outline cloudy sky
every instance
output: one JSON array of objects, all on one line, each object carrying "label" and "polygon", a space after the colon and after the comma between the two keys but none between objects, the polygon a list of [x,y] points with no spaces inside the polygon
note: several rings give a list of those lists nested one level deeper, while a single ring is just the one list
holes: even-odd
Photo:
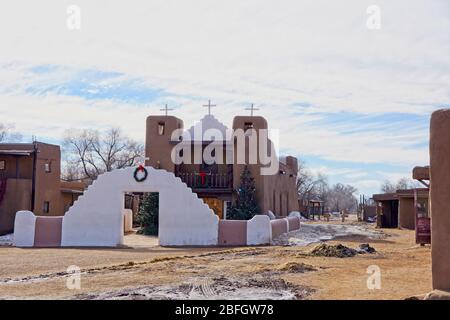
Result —
[{"label": "cloudy sky", "polygon": [[[230,127],[233,115],[249,113],[244,110],[252,102],[260,108],[258,114],[268,118],[270,128],[281,130],[279,146],[282,152],[300,156],[313,171],[328,174],[331,182],[351,183],[365,194],[378,193],[382,180],[410,176],[412,166],[428,164],[428,124],[431,111],[450,105],[450,2],[446,0],[333,1],[241,0],[142,1],[16,0],[2,3],[0,13],[0,122],[13,124],[27,142],[33,134],[41,141],[59,143],[67,128],[96,128],[100,130],[118,125],[131,137],[144,142],[145,116],[156,113],[166,103],[175,110],[171,113],[185,120],[185,126],[191,125],[205,114],[204,104],[209,99],[219,106],[212,111],[218,119]],[[366,9],[375,4],[380,10],[380,29],[368,29],[367,22],[372,16]],[[75,4],[80,10],[80,29],[73,29],[73,15],[66,10]]]}]

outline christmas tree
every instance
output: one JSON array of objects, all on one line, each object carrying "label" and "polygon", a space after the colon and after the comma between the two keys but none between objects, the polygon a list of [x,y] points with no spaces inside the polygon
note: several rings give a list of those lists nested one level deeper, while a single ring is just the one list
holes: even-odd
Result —
[{"label": "christmas tree", "polygon": [[141,227],[138,233],[148,235],[158,235],[158,228],[159,206],[159,193],[149,193],[144,195],[144,196],[140,203],[139,208],[137,219]]},{"label": "christmas tree", "polygon": [[238,220],[248,220],[260,212],[260,210],[256,200],[256,190],[254,178],[252,176],[250,171],[246,165],[240,176],[240,185],[237,190],[237,197],[236,204],[231,207],[226,215],[231,219]]}]

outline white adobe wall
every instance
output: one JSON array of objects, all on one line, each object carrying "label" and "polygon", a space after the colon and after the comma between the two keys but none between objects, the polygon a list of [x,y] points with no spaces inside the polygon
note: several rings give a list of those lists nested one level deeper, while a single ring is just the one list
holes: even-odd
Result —
[{"label": "white adobe wall", "polygon": [[247,221],[247,245],[257,245],[270,244],[272,237],[272,232],[269,215],[255,215],[253,218]]},{"label": "white adobe wall", "polygon": [[74,204],[65,215],[62,225],[62,246],[104,246],[113,247],[123,244],[124,220],[122,210],[124,203],[123,192],[159,192],[159,240],[161,246],[179,246],[196,245],[200,246],[217,245],[218,241],[218,218],[209,207],[178,178],[164,170],[147,167],[148,177],[144,182],[138,182],[133,178],[134,168],[130,167],[113,171],[100,175],[78,200]]},{"label": "white adobe wall", "polygon": [[29,211],[18,211],[16,214],[14,228],[14,237],[13,242],[16,247],[33,247],[34,245],[35,231],[36,217],[33,212]]}]

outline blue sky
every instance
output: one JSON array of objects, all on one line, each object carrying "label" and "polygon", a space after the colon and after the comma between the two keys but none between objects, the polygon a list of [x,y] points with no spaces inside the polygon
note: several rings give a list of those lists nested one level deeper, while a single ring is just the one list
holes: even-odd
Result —
[{"label": "blue sky", "polygon": [[94,128],[103,130],[111,126],[119,126],[132,138],[144,141],[145,116],[158,113],[167,102],[187,128],[207,112],[202,106],[209,99],[218,106],[212,113],[229,127],[235,114],[248,114],[244,109],[252,103],[259,107],[258,114],[267,118],[270,128],[279,130],[279,147],[282,152],[299,156],[313,172],[327,174],[331,183],[340,182],[353,184],[364,194],[376,193],[385,179],[395,180],[410,175],[413,166],[428,164],[428,122],[432,111],[450,105],[450,4],[446,1],[379,1],[381,29],[367,29],[367,8],[373,1],[285,1],[227,1],[215,2],[199,0],[192,4],[169,1],[138,1],[132,6],[120,1],[76,1],[81,11],[81,30],[69,30],[66,26],[68,1],[43,0],[37,4],[20,0],[8,4],[0,13],[0,102],[1,122],[14,124],[27,141],[33,135],[44,141],[58,143],[68,128]]}]

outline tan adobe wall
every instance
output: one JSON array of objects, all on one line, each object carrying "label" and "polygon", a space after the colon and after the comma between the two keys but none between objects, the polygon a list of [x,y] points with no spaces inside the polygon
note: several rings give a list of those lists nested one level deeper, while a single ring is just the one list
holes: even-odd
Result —
[{"label": "tan adobe wall", "polygon": [[[298,198],[298,194],[296,188],[296,177],[298,165],[296,157],[288,156],[285,164],[278,162],[280,170],[285,174],[265,175],[260,174],[261,164],[256,164],[248,165],[250,171],[255,180],[256,190],[256,197],[260,207],[261,213],[265,213],[270,210],[278,216],[287,216],[290,211],[299,211]],[[245,129],[247,123],[252,123],[253,127],[257,132],[261,129],[268,129],[267,121],[263,117],[255,116],[236,116],[233,121],[233,130],[240,129]],[[234,165],[234,173],[233,180],[235,189],[239,187],[240,181],[240,175],[243,169],[244,165]],[[246,143],[246,159],[249,160],[248,140]],[[235,156],[237,146],[235,144]],[[275,154],[275,161],[278,161]],[[259,154],[259,145],[257,151]],[[269,140],[269,144],[273,143]]]},{"label": "tan adobe wall", "polygon": [[[36,187],[34,213],[37,215],[62,215],[64,212],[61,202],[60,182],[61,170],[61,154],[59,146],[41,143],[37,143],[38,151],[36,165],[36,180],[35,189]],[[44,203],[49,201],[49,213],[44,213]],[[50,172],[46,172],[45,167],[46,164],[50,164]]]},{"label": "tan adobe wall", "polygon": [[433,289],[450,290],[450,209],[449,201],[450,185],[450,109],[436,111],[431,115],[430,136],[430,195],[432,215],[431,216],[431,224],[432,230],[431,234],[432,250],[432,267]]},{"label": "tan adobe wall", "polygon": [[[150,165],[156,168],[164,169],[171,172],[174,172],[175,166],[171,159],[171,152],[175,144],[171,143],[171,135],[174,130],[183,128],[183,121],[173,116],[148,116],[146,122],[146,130],[145,153],[150,159],[146,161],[146,165]],[[164,135],[159,135],[158,129],[159,123],[164,124]]]}]

